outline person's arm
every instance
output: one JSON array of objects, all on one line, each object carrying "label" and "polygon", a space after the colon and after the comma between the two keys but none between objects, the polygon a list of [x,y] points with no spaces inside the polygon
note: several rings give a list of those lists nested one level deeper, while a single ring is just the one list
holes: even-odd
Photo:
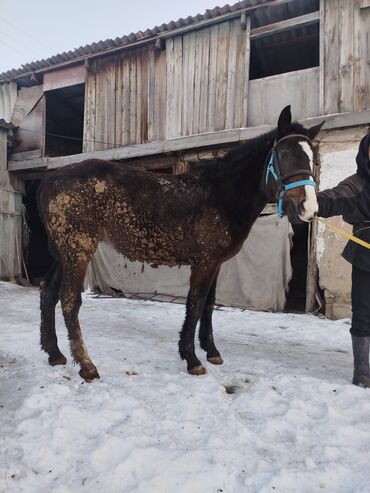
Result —
[{"label": "person's arm", "polygon": [[357,208],[358,202],[364,189],[364,180],[356,174],[350,176],[341,182],[334,188],[325,190],[317,193],[317,198],[319,206],[318,215],[320,217],[328,217],[345,214],[351,216]]}]

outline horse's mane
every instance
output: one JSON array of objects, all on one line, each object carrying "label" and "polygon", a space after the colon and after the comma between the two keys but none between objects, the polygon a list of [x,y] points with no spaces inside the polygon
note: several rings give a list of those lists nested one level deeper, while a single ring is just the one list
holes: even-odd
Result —
[{"label": "horse's mane", "polygon": [[[255,165],[258,154],[264,151],[267,145],[272,145],[277,133],[277,129],[274,130],[245,141],[229,151],[223,157],[195,162],[191,171],[210,177],[221,178],[229,173],[231,166],[234,170],[240,164],[244,168]],[[291,126],[291,133],[306,134],[306,130],[301,124],[294,122]]]}]

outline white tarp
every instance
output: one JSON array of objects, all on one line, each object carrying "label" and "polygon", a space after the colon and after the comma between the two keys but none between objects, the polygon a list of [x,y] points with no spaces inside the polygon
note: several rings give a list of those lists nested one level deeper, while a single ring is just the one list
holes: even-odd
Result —
[{"label": "white tarp", "polygon": [[17,97],[17,87],[16,83],[12,82],[12,83],[0,85],[0,119],[4,119],[6,122],[10,122]]},{"label": "white tarp", "polygon": [[[288,222],[285,218],[277,223],[277,215],[260,216],[255,223],[247,240],[238,254],[233,258],[223,264],[218,280],[216,302],[224,305],[237,306],[262,310],[283,310],[286,299],[285,295],[292,272],[290,257],[291,229]],[[189,286],[190,267],[180,267],[182,268],[161,266],[155,269],[146,264],[135,262],[130,262],[117,252],[108,243],[101,243],[90,264],[86,278],[86,287],[91,288],[97,286],[103,292],[109,293],[113,288],[127,294],[151,295],[155,293],[177,297],[186,297]]]}]

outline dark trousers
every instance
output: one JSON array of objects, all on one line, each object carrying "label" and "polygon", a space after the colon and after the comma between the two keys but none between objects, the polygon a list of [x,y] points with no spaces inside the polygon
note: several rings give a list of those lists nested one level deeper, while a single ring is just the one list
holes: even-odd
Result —
[{"label": "dark trousers", "polygon": [[352,289],[351,293],[352,301],[352,325],[350,331],[351,334],[358,337],[370,337],[370,272],[358,268],[352,265]]}]

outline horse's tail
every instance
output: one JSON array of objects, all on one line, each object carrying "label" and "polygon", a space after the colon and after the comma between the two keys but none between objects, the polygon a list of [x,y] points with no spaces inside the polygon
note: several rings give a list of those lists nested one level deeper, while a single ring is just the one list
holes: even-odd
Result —
[{"label": "horse's tail", "polygon": [[38,213],[45,228],[46,228],[44,212],[41,206],[41,195],[45,180],[44,178],[40,183],[37,189],[36,194],[37,207]]},{"label": "horse's tail", "polygon": [[48,176],[47,176],[42,179],[36,192],[36,197],[38,213],[47,235],[48,239],[48,248],[50,253],[54,259],[58,260],[59,258],[58,250],[51,239],[48,231],[48,227],[47,220],[45,214],[45,207],[47,207],[48,201],[46,195],[46,191],[48,187],[48,184],[50,184],[50,180]]}]

